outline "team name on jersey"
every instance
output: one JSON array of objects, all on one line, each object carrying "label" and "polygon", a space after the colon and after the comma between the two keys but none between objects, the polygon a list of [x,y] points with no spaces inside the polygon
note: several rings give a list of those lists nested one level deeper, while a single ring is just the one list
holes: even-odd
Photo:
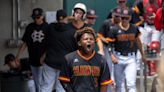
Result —
[{"label": "team name on jersey", "polygon": [[89,75],[96,76],[100,76],[100,68],[97,66],[83,65],[79,66],[74,66],[73,68],[73,72],[74,76],[91,76]]},{"label": "team name on jersey", "polygon": [[117,40],[120,41],[134,41],[135,39],[135,34],[131,34],[133,33],[129,34],[121,34],[117,35]]}]

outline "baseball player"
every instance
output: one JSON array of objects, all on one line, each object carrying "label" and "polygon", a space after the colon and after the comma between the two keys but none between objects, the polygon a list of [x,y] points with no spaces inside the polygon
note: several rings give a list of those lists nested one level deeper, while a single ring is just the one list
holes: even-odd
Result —
[{"label": "baseball player", "polygon": [[[127,8],[126,4],[127,2],[127,0],[116,0],[117,5],[118,6],[113,9],[118,8]],[[113,8],[109,13],[107,17],[107,19],[112,18],[112,14]]]},{"label": "baseball player", "polygon": [[121,86],[124,84],[124,80],[126,80],[126,84],[128,92],[136,92],[136,59],[135,55],[138,48],[139,48],[140,51],[143,59],[144,61],[144,54],[143,52],[141,43],[139,37],[140,33],[137,27],[132,24],[130,24],[131,15],[131,11],[128,9],[122,9],[121,12],[122,10],[121,16],[121,20],[120,24],[113,27],[112,26],[109,36],[108,40],[109,39],[110,39],[114,41],[113,43],[114,45],[114,52],[111,51],[112,46],[110,42],[110,48],[109,50],[112,61],[114,64],[114,77],[116,85],[116,92],[124,92],[126,91],[122,89],[125,89],[124,86]]},{"label": "baseball player", "polygon": [[133,23],[137,26],[145,26],[143,24],[145,17],[144,18],[145,15],[148,16],[146,15],[148,10],[147,9],[151,7],[154,8],[152,9],[156,11],[159,7],[161,7],[162,0],[136,0],[136,1],[133,6],[132,8],[133,12],[133,17],[131,21],[131,23]]},{"label": "baseball player", "polygon": [[96,11],[92,9],[89,9],[87,12],[85,22],[86,23],[91,26],[94,26],[96,21],[97,15],[96,16]]},{"label": "baseball player", "polygon": [[98,35],[104,43],[107,43],[111,40],[107,39],[106,38],[108,33],[110,33],[109,30],[110,32],[110,27],[111,27],[120,23],[121,19],[120,15],[121,11],[121,8],[116,8],[112,10],[112,18],[105,20],[100,28],[99,33],[98,31]]},{"label": "baseball player", "polygon": [[36,88],[37,92],[40,92],[42,77],[41,72],[42,74],[42,67],[43,69],[42,65],[44,60],[44,53],[46,49],[46,41],[48,28],[48,24],[45,22],[43,9],[39,8],[35,8],[35,10],[34,8],[31,16],[33,20],[33,22],[29,24],[26,28],[25,32],[22,38],[23,43],[19,49],[17,54],[16,56],[16,60],[18,60],[20,56],[20,54],[21,56],[26,47],[28,48],[29,60],[29,61],[31,68],[33,77],[36,84]]},{"label": "baseball player", "polygon": [[67,15],[65,11],[61,9],[59,10],[57,10],[56,17],[57,22],[56,23],[52,23],[49,25],[49,29],[47,33],[48,37],[47,38],[47,45],[48,43],[46,50],[46,54],[45,63],[43,65],[42,78],[45,80],[42,80],[42,87],[41,85],[42,92],[52,92],[53,88],[57,91],[54,92],[65,92],[65,91],[62,86],[59,80],[58,79],[60,72],[60,70],[64,62],[63,58],[65,57],[63,56],[70,52],[74,51],[75,47],[76,49],[75,40],[72,34],[75,32],[73,31],[67,30],[67,25],[66,27],[67,19]]},{"label": "baseball player", "polygon": [[[115,8],[114,10],[113,8],[112,14],[112,18],[110,19],[105,20],[100,28],[99,32],[98,33],[99,39],[100,37],[103,43],[101,46],[101,43],[98,43],[99,52],[103,54],[101,55],[104,55],[106,60],[107,60],[107,61],[109,68],[112,80],[114,80],[113,73],[113,66],[109,53],[108,48],[108,44],[111,40],[107,38],[107,35],[110,34],[110,28],[114,26],[114,25],[118,25],[120,23],[121,19],[120,15],[121,11],[121,9],[119,8]],[[108,91],[109,90],[112,88],[108,87]]]},{"label": "baseball player", "polygon": [[59,78],[61,81],[63,85],[63,86],[67,92],[107,92],[107,85],[113,82],[112,81],[110,78],[110,74],[109,71],[108,66],[104,58],[99,54],[94,51],[95,39],[96,37],[94,31],[91,27],[86,27],[82,29],[77,31],[75,35],[75,37],[79,47],[78,50],[68,54],[65,57],[66,60],[65,65],[63,69]]},{"label": "baseball player", "polygon": [[8,66],[10,70],[9,71],[15,74],[22,75],[20,74],[26,75],[27,79],[28,79],[27,83],[28,87],[28,92],[36,92],[35,85],[32,74],[31,75],[31,70],[28,58],[25,58],[19,59],[19,62],[15,61],[15,56],[11,53],[7,54],[5,57],[5,61],[4,65],[7,65]]},{"label": "baseball player", "polygon": [[76,30],[74,31],[81,29],[87,25],[84,21],[84,20],[86,16],[87,9],[85,4],[81,3],[76,3],[78,4],[75,4],[72,10],[72,18],[73,16],[72,22],[68,24],[70,27],[71,28],[67,30]]},{"label": "baseball player", "polygon": [[[148,7],[147,9],[146,7],[147,11],[145,15],[145,17],[144,30],[140,32],[142,33],[141,38],[142,39],[143,39],[142,41],[145,46],[146,46],[145,49],[147,56],[148,58],[152,57],[151,58],[158,56],[157,55],[160,51],[160,41],[162,32],[161,32],[157,30],[156,29],[154,25],[154,18],[156,15],[155,16],[156,9],[152,7]],[[157,60],[155,60],[151,59],[153,60],[148,60],[147,64],[148,66],[148,71],[149,71],[148,73],[150,76],[156,74],[156,68]]]},{"label": "baseball player", "polygon": [[156,15],[154,21],[154,26],[155,26],[157,30],[162,31],[164,28],[164,17],[163,19],[162,14],[164,14],[164,7],[163,9],[164,5],[163,3],[163,7],[161,7],[157,10]]}]

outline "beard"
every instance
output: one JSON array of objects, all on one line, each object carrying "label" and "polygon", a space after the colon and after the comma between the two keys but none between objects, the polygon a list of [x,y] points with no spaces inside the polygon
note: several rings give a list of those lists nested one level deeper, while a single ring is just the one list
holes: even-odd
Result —
[{"label": "beard", "polygon": [[81,47],[81,49],[84,54],[88,54],[92,53],[94,49],[94,45],[88,44],[87,46],[83,47]]}]

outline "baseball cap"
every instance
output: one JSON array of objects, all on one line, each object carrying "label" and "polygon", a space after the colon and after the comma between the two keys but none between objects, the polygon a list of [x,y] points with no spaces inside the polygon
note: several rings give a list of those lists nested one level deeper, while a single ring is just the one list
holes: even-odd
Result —
[{"label": "baseball cap", "polygon": [[122,9],[121,16],[126,17],[128,17],[132,15],[132,13],[130,9],[128,8],[124,9]]},{"label": "baseball cap", "polygon": [[10,53],[5,56],[5,60],[4,65],[5,65],[14,60],[15,60],[15,56],[11,53]]},{"label": "baseball cap", "polygon": [[43,9],[39,8],[37,8],[33,9],[33,11],[31,16],[34,20],[36,17],[43,16]]},{"label": "baseball cap", "polygon": [[67,12],[66,14],[65,10],[61,9],[59,10],[57,10],[56,18],[58,21],[63,19],[67,17]]},{"label": "baseball cap", "polygon": [[95,10],[91,9],[90,8],[87,12],[86,17],[89,18],[96,18],[97,16]]},{"label": "baseball cap", "polygon": [[112,11],[112,13],[119,14],[121,14],[121,8],[114,8]]}]

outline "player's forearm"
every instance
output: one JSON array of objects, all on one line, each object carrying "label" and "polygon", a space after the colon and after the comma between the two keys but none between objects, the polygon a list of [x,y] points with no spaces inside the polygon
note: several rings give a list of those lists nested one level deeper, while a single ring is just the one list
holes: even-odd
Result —
[{"label": "player's forearm", "polygon": [[43,60],[46,58],[46,52],[44,52],[41,57]]},{"label": "player's forearm", "polygon": [[97,43],[99,51],[100,51],[104,52],[103,48],[103,44],[100,38],[98,41],[97,39]]},{"label": "player's forearm", "polygon": [[107,85],[104,85],[100,87],[100,92],[107,92]]},{"label": "player's forearm", "polygon": [[18,60],[19,57],[23,52],[27,46],[26,43],[23,43],[19,49],[17,53],[16,57]]},{"label": "player's forearm", "polygon": [[40,64],[44,64],[44,63],[46,56],[46,52],[44,52],[40,59]]},{"label": "player's forearm", "polygon": [[100,38],[102,42],[107,43],[109,42],[102,36]]}]

